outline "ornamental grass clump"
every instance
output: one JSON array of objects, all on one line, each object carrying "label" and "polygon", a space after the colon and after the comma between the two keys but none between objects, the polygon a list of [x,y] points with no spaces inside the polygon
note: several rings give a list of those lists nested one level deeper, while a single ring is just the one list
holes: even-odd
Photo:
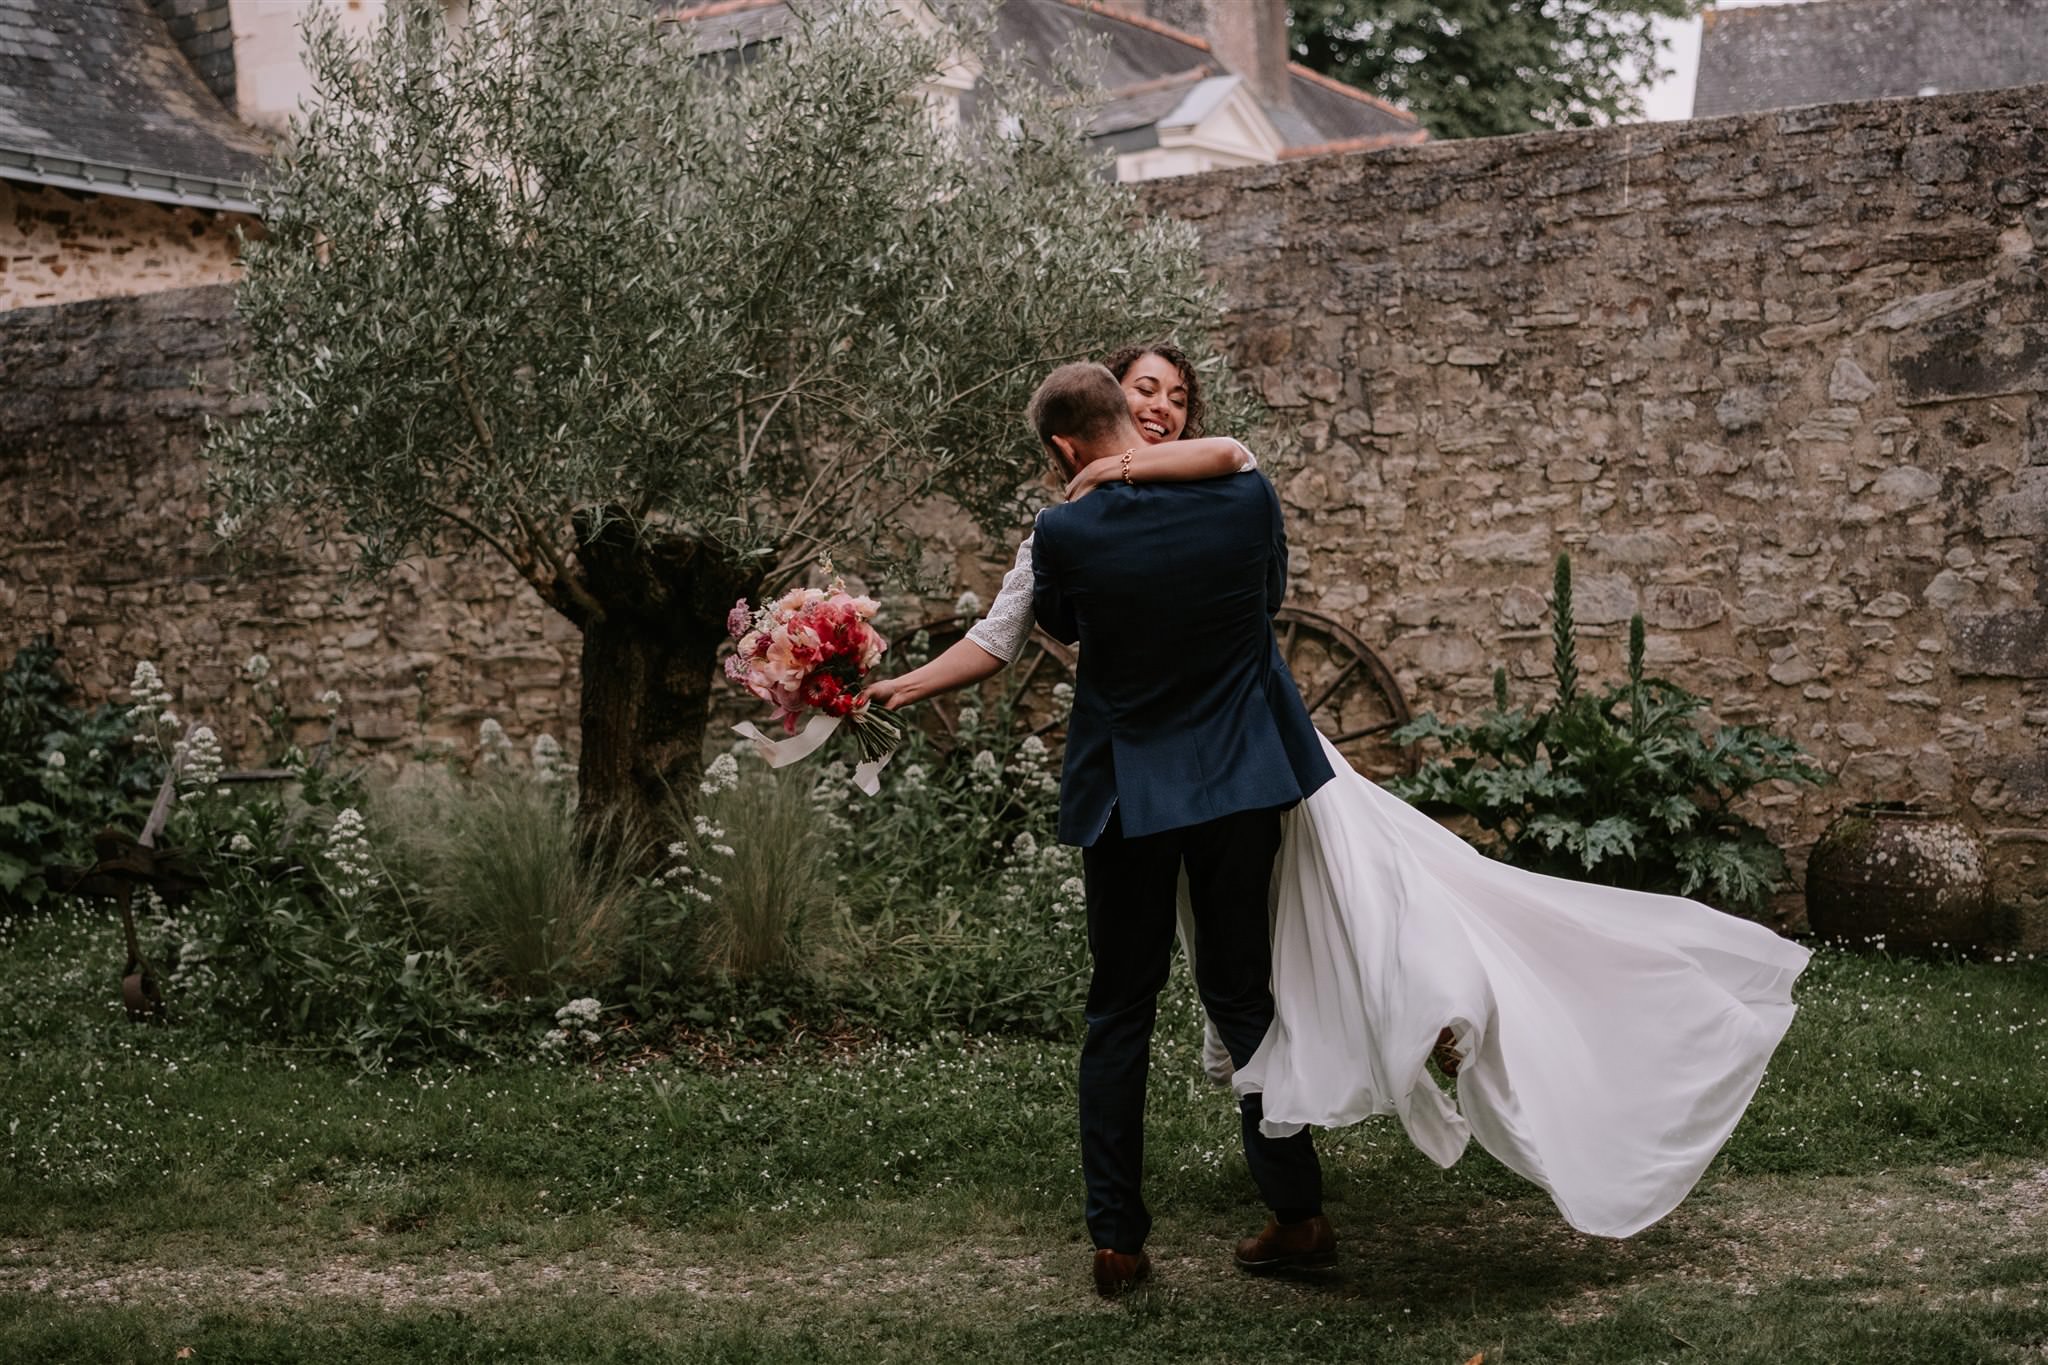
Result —
[{"label": "ornamental grass clump", "polygon": [[470,780],[435,792],[394,797],[386,819],[416,876],[422,918],[431,936],[450,944],[477,973],[506,993],[549,998],[609,979],[639,891],[634,874],[635,849],[616,821],[600,817],[580,828],[573,806],[573,793],[555,783],[488,768]]},{"label": "ornamental grass clump", "polygon": [[[779,972],[804,973],[835,902],[837,845],[830,816],[820,817],[821,804],[866,800],[845,782],[842,767],[768,769],[756,759],[723,754],[712,761],[698,787],[694,813],[675,803],[667,813],[674,833],[654,885],[667,903],[650,918],[648,931],[663,941],[651,946],[673,957],[689,957],[698,969],[741,981]],[[842,778],[827,788],[821,778]]]},{"label": "ornamental grass clump", "polygon": [[1441,752],[1413,775],[1388,783],[1390,790],[1433,814],[1453,813],[1472,818],[1484,833],[1479,846],[1506,862],[1541,873],[1649,891],[1699,897],[1723,909],[1756,916],[1784,878],[1784,856],[1764,831],[1734,808],[1744,795],[1766,783],[1814,784],[1825,780],[1796,743],[1757,727],[1708,724],[1709,701],[1667,680],[1645,675],[1645,625],[1640,613],[1631,619],[1626,680],[1596,692],[1584,689],[1578,667],[1569,557],[1558,556],[1553,595],[1553,695],[1547,708],[1511,707],[1504,668],[1495,670],[1493,707],[1466,722],[1448,723],[1429,713],[1394,734],[1397,743],[1435,743]]}]

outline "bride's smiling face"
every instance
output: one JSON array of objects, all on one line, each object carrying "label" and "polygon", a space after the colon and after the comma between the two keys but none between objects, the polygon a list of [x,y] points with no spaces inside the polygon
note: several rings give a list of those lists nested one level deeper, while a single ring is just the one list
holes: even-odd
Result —
[{"label": "bride's smiling face", "polygon": [[1121,379],[1121,385],[1142,439],[1149,445],[1177,440],[1187,423],[1188,390],[1179,370],[1172,362],[1157,354],[1147,353],[1133,361]]}]

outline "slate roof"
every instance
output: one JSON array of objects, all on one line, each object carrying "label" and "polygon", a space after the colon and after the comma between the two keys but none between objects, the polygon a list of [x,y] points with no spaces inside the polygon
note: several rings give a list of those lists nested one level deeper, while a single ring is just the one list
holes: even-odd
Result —
[{"label": "slate roof", "polygon": [[[1149,93],[1170,78],[1199,79],[1191,74],[1204,67],[1208,76],[1225,72],[1202,37],[1157,21],[1101,12],[1078,0],[1002,0],[996,14],[995,40],[1004,50],[1021,51],[1033,61],[1049,64],[1061,50],[1087,42],[1099,46],[1101,66],[1096,78],[1111,97],[1103,115],[1134,99],[1155,104]],[[1294,65],[1291,69],[1293,108],[1260,102],[1288,149],[1421,141],[1423,132],[1416,118],[1371,95]],[[1154,118],[1164,117],[1175,105],[1167,104]]]},{"label": "slate roof", "polygon": [[1692,115],[1702,117],[1815,104],[2000,88],[2048,81],[2048,0],[1811,0],[1807,3],[1707,10]]},{"label": "slate roof", "polygon": [[255,211],[245,184],[261,170],[270,146],[230,115],[195,73],[148,0],[0,0],[0,178],[206,208]]},{"label": "slate roof", "polygon": [[[1064,51],[1089,47],[1097,66],[1091,74],[1108,98],[1091,127],[1091,136],[1114,139],[1120,150],[1147,145],[1146,136],[1201,80],[1226,74],[1204,38],[1157,20],[1101,12],[1082,0],[998,0],[993,40],[1001,50],[1019,54],[1029,63],[1048,66]],[[1376,97],[1297,66],[1291,68],[1293,108],[1261,103],[1290,152],[1331,150],[1421,141],[1425,136],[1418,119]],[[792,29],[785,0],[713,0],[670,7],[675,18],[691,26],[697,52],[742,51],[750,45],[778,38]]]}]

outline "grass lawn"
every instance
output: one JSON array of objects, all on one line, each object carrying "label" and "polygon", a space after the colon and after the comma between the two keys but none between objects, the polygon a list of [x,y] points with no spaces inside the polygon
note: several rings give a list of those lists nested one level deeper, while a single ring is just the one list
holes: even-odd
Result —
[{"label": "grass lawn", "polygon": [[1088,1290],[1072,1106],[1072,1046],[1024,1040],[946,1041],[837,1058],[817,1051],[714,1072],[659,1058],[634,1069],[538,1064],[369,1076],[269,1049],[206,1042],[202,1029],[130,1027],[110,1001],[117,954],[106,926],[58,916],[0,937],[0,1360],[26,1361],[296,1361],[1350,1360],[1384,1362],[1962,1362],[2048,1359],[2048,964],[1938,965],[1820,956],[1801,987],[1802,1014],[1746,1122],[1692,1198],[1665,1222],[1624,1243],[1572,1234],[1541,1195],[1476,1150],[1446,1173],[1412,1152],[1390,1119],[1322,1137],[1342,1266],[1314,1280],[1248,1280],[1229,1265],[1228,1243],[1260,1219],[1224,1094],[1198,1079],[1198,1029],[1183,989],[1155,1052],[1149,1151],[1156,1287],[1113,1305]]}]

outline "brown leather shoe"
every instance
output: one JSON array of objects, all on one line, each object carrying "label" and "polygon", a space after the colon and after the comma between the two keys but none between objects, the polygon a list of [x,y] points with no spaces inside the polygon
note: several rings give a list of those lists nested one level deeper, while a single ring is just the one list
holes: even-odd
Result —
[{"label": "brown leather shoe", "polygon": [[1105,1298],[1114,1298],[1130,1290],[1150,1276],[1149,1256],[1144,1251],[1134,1254],[1126,1254],[1103,1248],[1095,1251],[1093,1265],[1093,1279],[1098,1293]]},{"label": "brown leather shoe", "polygon": [[1327,1217],[1319,1215],[1298,1223],[1283,1225],[1271,1217],[1261,1233],[1238,1242],[1235,1253],[1237,1264],[1246,1271],[1257,1273],[1277,1270],[1327,1268],[1336,1264],[1336,1238]]},{"label": "brown leather shoe", "polygon": [[1441,1030],[1432,1052],[1432,1058],[1446,1077],[1455,1078],[1459,1073],[1464,1056],[1456,1045],[1456,1038],[1452,1029],[1446,1027]]}]

